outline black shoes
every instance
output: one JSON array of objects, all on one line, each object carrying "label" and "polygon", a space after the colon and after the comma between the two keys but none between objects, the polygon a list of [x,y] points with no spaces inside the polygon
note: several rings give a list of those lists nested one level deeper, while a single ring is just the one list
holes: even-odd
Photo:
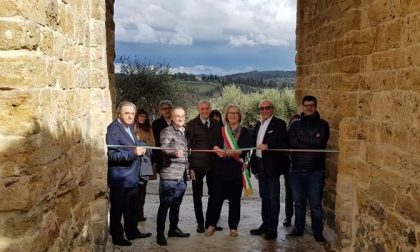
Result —
[{"label": "black shoes", "polygon": [[204,233],[205,230],[203,225],[198,225],[197,228],[196,232],[197,230],[197,233]]},{"label": "black shoes", "polygon": [[277,233],[273,232],[266,232],[264,236],[264,239],[267,240],[273,240],[277,239]]},{"label": "black shoes", "polygon": [[266,231],[266,230],[260,227],[258,229],[254,229],[250,230],[250,234],[253,235],[261,235],[265,233]]},{"label": "black shoes", "polygon": [[318,242],[322,243],[326,243],[327,242],[325,238],[321,235],[322,236],[314,236],[314,239]]},{"label": "black shoes", "polygon": [[283,226],[286,227],[290,227],[291,225],[291,220],[290,219],[286,219],[283,223]]},{"label": "black shoes", "polygon": [[304,235],[301,233],[297,233],[299,232],[292,231],[292,232],[286,235],[286,237],[290,238],[295,237],[300,237]]},{"label": "black shoes", "polygon": [[178,237],[182,238],[189,237],[190,235],[189,233],[185,233],[183,232],[178,228],[177,228],[173,230],[169,230],[168,233],[168,237]]},{"label": "black shoes", "polygon": [[139,232],[133,235],[127,235],[127,239],[130,240],[145,238],[149,237],[153,234],[149,233],[145,233]]},{"label": "black shoes", "polygon": [[222,227],[218,226],[216,226],[215,229],[217,231],[221,231],[224,229]]},{"label": "black shoes", "polygon": [[163,233],[159,234],[158,232],[156,239],[157,240],[157,244],[158,244],[162,246],[166,246],[167,244],[166,238],[165,237]]},{"label": "black shoes", "polygon": [[130,241],[126,240],[123,238],[115,238],[117,239],[112,239],[112,243],[115,245],[122,246],[130,246],[133,244]]}]

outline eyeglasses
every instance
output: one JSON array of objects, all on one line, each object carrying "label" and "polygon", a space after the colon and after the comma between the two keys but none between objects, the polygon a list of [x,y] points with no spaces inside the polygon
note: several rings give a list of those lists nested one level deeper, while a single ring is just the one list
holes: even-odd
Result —
[{"label": "eyeglasses", "polygon": [[260,112],[261,111],[274,109],[273,108],[273,106],[266,106],[264,107],[259,107]]},{"label": "eyeglasses", "polygon": [[161,110],[171,110],[173,108],[171,107],[165,107],[161,108]]}]

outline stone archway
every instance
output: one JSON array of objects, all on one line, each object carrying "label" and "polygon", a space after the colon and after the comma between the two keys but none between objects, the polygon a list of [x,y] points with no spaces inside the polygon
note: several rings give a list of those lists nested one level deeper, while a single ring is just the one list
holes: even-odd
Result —
[{"label": "stone archway", "polygon": [[[105,23],[107,10],[105,1],[100,0],[82,1],[63,1],[59,0],[33,1],[6,0],[2,2],[0,13],[0,109],[1,120],[0,127],[0,224],[0,251],[28,251],[101,250],[105,246],[107,234],[107,220],[106,151],[104,139],[105,127],[111,119],[112,62],[113,43],[107,48],[107,31]],[[107,1],[109,7],[114,1]]]},{"label": "stone archway", "polygon": [[[81,249],[100,250],[104,248],[107,235],[106,156],[104,139],[105,127],[112,119],[112,95],[114,87],[114,35],[113,12],[114,0],[64,1],[59,0],[33,1],[5,0],[0,11],[0,97],[1,103],[0,146],[0,227],[0,251]],[[333,128],[330,146],[340,148],[339,158],[329,157],[328,162],[328,179],[325,204],[327,225],[335,229],[339,246],[342,250],[387,250],[416,251],[420,246],[420,186],[419,182],[420,166],[420,75],[418,55],[420,44],[420,2],[407,0],[394,3],[383,0],[368,1],[348,0],[339,1],[317,0],[299,0],[297,34],[297,84],[296,95],[299,100],[304,94],[313,94],[319,98],[321,112]]]},{"label": "stone archway", "polygon": [[420,166],[420,74],[417,52],[420,44],[420,3],[416,1],[400,1],[393,3],[384,0],[368,1],[341,1],[299,0],[298,5],[297,48],[297,82],[296,95],[298,99],[303,95],[314,94],[319,98],[321,114],[328,119],[332,128],[331,146],[340,148],[339,159],[330,158],[328,162],[328,175],[325,205],[328,225],[335,228],[339,247],[344,250],[369,251],[413,251],[419,249],[420,231],[420,186],[419,182]]}]

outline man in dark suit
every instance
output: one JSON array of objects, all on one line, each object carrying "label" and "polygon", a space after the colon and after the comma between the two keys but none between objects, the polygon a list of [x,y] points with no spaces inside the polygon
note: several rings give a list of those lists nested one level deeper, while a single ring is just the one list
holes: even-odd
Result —
[{"label": "man in dark suit", "polygon": [[[214,154],[207,152],[191,152],[189,159],[190,166],[189,170],[192,182],[194,208],[196,220],[197,220],[197,233],[204,233],[206,224],[204,220],[202,201],[203,193],[203,180],[205,176],[208,190],[208,201],[206,215],[206,222],[207,222],[209,210],[209,205],[211,205],[212,195],[212,191],[213,175],[212,171],[213,167],[212,156]],[[199,115],[187,123],[186,128],[186,135],[188,142],[188,147],[192,149],[213,149],[214,145],[214,140],[218,135],[220,128],[219,123],[213,119],[209,117],[211,110],[211,106],[209,100],[200,100],[197,107]],[[222,227],[216,227],[216,230],[222,230]]]},{"label": "man in dark suit", "polygon": [[268,149],[277,149],[287,147],[287,138],[286,123],[282,120],[274,116],[274,104],[269,100],[262,100],[259,104],[259,109],[261,121],[257,123],[253,133],[253,138],[257,148],[251,159],[251,164],[252,172],[257,176],[259,184],[259,191],[262,202],[262,206],[261,213],[263,222],[259,228],[250,231],[251,235],[260,235],[265,234],[264,238],[267,240],[272,240],[277,238],[277,230],[280,206],[280,183],[279,178],[288,168],[288,159],[286,153],[264,151]]},{"label": "man in dark suit", "polygon": [[[173,106],[171,101],[169,100],[162,100],[159,104],[159,112],[161,116],[152,123],[152,128],[155,140],[155,143],[157,147],[161,147],[160,135],[161,131],[165,128],[171,125],[171,118]],[[162,166],[162,155],[161,151],[157,150],[156,150],[154,151],[153,152],[153,159],[156,164],[156,169],[158,173],[159,173]]]},{"label": "man in dark suit", "polygon": [[[137,229],[136,213],[138,200],[137,197],[137,187],[139,179],[140,158],[147,150],[141,147],[124,147],[110,146],[108,149],[108,185],[110,189],[109,195],[110,197],[110,232],[113,244],[124,246],[129,246],[132,244],[128,240],[149,237],[152,233],[142,233]],[[137,142],[132,126],[135,117],[136,107],[132,102],[123,101],[118,105],[117,110],[118,118],[111,123],[107,128],[106,141],[107,145],[116,145],[137,146]],[[122,216],[124,216],[124,227],[121,223]],[[125,231],[127,240],[122,236]]]}]

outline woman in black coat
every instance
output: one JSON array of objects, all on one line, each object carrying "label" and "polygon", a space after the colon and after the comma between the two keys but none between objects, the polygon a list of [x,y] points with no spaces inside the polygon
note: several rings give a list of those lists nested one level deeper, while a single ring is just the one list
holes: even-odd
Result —
[{"label": "woman in black coat", "polygon": [[[213,188],[214,199],[212,205],[209,206],[210,213],[208,222],[209,226],[205,233],[206,237],[214,234],[216,224],[219,219],[224,199],[227,198],[229,201],[229,214],[228,219],[230,231],[230,236],[234,237],[238,235],[237,228],[239,223],[240,217],[241,198],[243,185],[242,184],[242,173],[243,169],[247,169],[247,164],[244,163],[247,152],[243,151],[228,150],[231,145],[236,145],[240,148],[246,148],[251,146],[252,142],[251,136],[248,130],[241,126],[242,113],[237,105],[229,105],[226,109],[225,118],[226,126],[222,128],[216,140],[214,148],[218,157],[215,164],[213,172],[214,179]],[[225,137],[229,135],[232,137]]]}]

